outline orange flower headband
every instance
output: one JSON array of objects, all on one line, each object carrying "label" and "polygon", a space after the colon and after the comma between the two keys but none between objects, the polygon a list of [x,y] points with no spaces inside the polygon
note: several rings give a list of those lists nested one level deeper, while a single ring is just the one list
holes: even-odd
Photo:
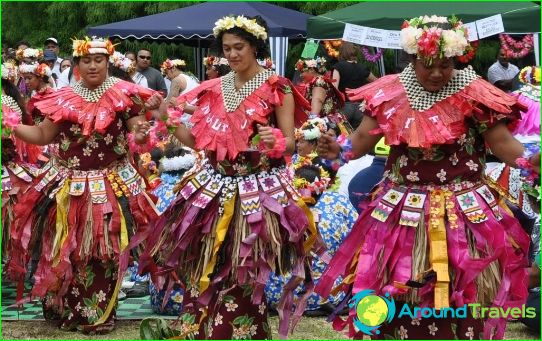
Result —
[{"label": "orange flower headband", "polygon": [[40,49],[27,48],[25,49],[18,49],[16,52],[16,59],[20,61],[26,58],[41,59],[43,56],[43,51]]},{"label": "orange flower headband", "polygon": [[32,73],[36,75],[37,76],[42,77],[46,76],[48,77],[52,76],[52,71],[49,66],[44,63],[38,64],[39,63],[25,64],[24,63],[19,66],[19,72],[22,73]]},{"label": "orange flower headband", "polygon": [[166,70],[171,69],[178,66],[182,67],[186,66],[186,62],[184,60],[180,59],[175,59],[173,60],[167,59],[162,63],[161,68],[162,73],[165,73]]},{"label": "orange flower headband", "polygon": [[229,64],[226,58],[219,58],[215,56],[210,56],[203,58],[203,65],[207,67],[210,66],[215,66],[224,65],[228,66]]},{"label": "orange flower headband", "polygon": [[104,54],[110,56],[115,52],[115,46],[112,42],[107,39],[95,37],[89,38],[87,35],[83,40],[76,39],[72,39],[73,43],[73,57],[80,57],[89,55],[94,54]]}]

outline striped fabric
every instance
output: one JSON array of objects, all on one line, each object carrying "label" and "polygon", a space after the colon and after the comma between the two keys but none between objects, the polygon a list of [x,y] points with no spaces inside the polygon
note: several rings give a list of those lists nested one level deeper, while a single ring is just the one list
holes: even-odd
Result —
[{"label": "striped fabric", "polygon": [[275,72],[279,75],[284,76],[286,71],[285,68],[286,64],[286,60],[288,48],[288,37],[269,37],[270,45],[271,58],[273,61],[276,68]]}]

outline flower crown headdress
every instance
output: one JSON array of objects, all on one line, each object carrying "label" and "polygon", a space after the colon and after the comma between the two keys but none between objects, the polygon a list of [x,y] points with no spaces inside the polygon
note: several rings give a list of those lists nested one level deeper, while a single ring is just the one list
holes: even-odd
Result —
[{"label": "flower crown headdress", "polygon": [[115,67],[124,71],[124,72],[131,73],[135,70],[135,63],[131,60],[123,55],[122,53],[115,51],[109,58],[109,62]]},{"label": "flower crown headdress", "polygon": [[73,43],[72,45],[73,49],[72,55],[75,57],[81,57],[93,54],[103,54],[111,56],[115,51],[115,46],[112,42],[107,39],[96,37],[95,36],[91,37],[86,36],[84,39],[72,39]]},{"label": "flower crown headdress", "polygon": [[45,76],[50,77],[52,76],[52,71],[50,67],[46,64],[44,63],[39,64],[36,62],[37,63],[26,64],[24,63],[19,66],[19,72],[22,73],[32,73],[36,75],[36,76],[43,77]]},{"label": "flower crown headdress", "polygon": [[6,62],[2,64],[1,72],[2,70],[2,79],[10,80],[14,82],[17,77],[18,71],[18,69],[15,64],[14,64],[10,62]]},{"label": "flower crown headdress", "polygon": [[434,16],[423,16],[417,17],[403,23],[400,35],[401,39],[401,47],[409,54],[413,54],[420,58],[424,59],[431,62],[433,58],[437,58],[462,56],[469,45],[467,29],[457,17],[453,16],[449,19],[445,17],[433,15]]},{"label": "flower crown headdress", "polygon": [[40,49],[27,48],[25,49],[18,49],[16,52],[16,59],[20,61],[26,58],[42,59],[43,55],[43,51]]},{"label": "flower crown headdress", "polygon": [[318,139],[323,134],[327,131],[327,126],[325,120],[321,118],[314,118],[307,121],[299,128],[295,130],[295,140],[303,139],[308,141]]},{"label": "flower crown headdress", "polygon": [[306,179],[297,175],[294,175],[293,180],[293,184],[296,189],[300,191],[301,195],[308,196],[302,192],[309,191],[311,196],[315,194],[318,195],[324,192],[329,186],[331,182],[331,178],[330,175],[321,165],[315,164],[311,161],[318,155],[314,154],[310,154],[305,157],[299,157],[297,161],[292,165],[295,172],[296,171],[306,166],[316,166],[319,170],[319,176],[316,177],[313,182],[310,182]]},{"label": "flower crown headdress", "polygon": [[315,69],[318,73],[323,74],[327,71],[326,67],[325,65],[327,61],[324,57],[318,57],[314,59],[304,59],[306,60],[300,59],[298,60],[295,67],[299,72],[303,72],[306,71],[311,68]]},{"label": "flower crown headdress", "polygon": [[203,58],[203,64],[205,67],[212,66],[226,65],[227,66],[229,65],[228,60],[225,58],[221,58],[214,56],[210,56]]},{"label": "flower crown headdress", "polygon": [[522,68],[519,74],[519,79],[521,83],[535,85],[540,85],[541,81],[541,68],[536,66],[529,66]]},{"label": "flower crown headdress", "polygon": [[220,19],[216,21],[213,30],[214,37],[218,37],[221,32],[226,31],[235,27],[238,27],[248,32],[257,38],[265,41],[267,38],[267,34],[266,30],[262,26],[257,23],[255,19],[249,19],[241,15],[236,17],[231,16],[227,16]]},{"label": "flower crown headdress", "polygon": [[184,60],[180,59],[175,59],[173,60],[167,59],[162,63],[161,68],[162,73],[165,73],[166,70],[171,69],[178,66],[182,67],[186,66],[186,62]]}]

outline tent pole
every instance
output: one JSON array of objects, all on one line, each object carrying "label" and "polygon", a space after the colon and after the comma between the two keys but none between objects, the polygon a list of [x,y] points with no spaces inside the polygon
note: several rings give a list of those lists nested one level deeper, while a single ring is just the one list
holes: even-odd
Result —
[{"label": "tent pole", "polygon": [[539,41],[540,37],[539,33],[533,33],[533,38],[534,44],[533,49],[534,47],[535,61],[536,66],[540,66],[540,48]]},{"label": "tent pole", "polygon": [[[380,57],[380,73],[381,73],[380,77],[384,76],[385,74],[384,56],[384,49],[381,50],[383,51]],[[376,52],[376,47],[375,50]]]},{"label": "tent pole", "polygon": [[196,64],[197,70],[197,74],[198,78],[201,82],[202,78],[202,60],[203,59],[201,46],[201,40],[202,39],[198,38],[197,57]]}]

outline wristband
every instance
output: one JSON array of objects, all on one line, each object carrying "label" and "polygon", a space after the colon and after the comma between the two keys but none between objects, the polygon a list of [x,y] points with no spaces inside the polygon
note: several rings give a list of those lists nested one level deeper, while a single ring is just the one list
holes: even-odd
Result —
[{"label": "wristband", "polygon": [[258,149],[265,153],[268,157],[273,158],[281,158],[286,150],[286,140],[281,130],[276,128],[273,129],[273,134],[276,140],[273,149],[268,149],[263,141],[260,141],[258,145]]}]

